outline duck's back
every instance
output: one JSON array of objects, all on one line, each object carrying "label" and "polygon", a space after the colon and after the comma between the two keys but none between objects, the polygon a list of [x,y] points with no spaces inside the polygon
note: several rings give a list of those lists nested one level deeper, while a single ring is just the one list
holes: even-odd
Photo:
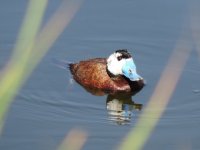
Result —
[{"label": "duck's back", "polygon": [[86,87],[91,88],[101,89],[107,91],[131,91],[131,89],[128,82],[124,77],[120,76],[113,78],[110,77],[107,72],[106,65],[106,59],[104,58],[96,58],[94,59],[87,60],[85,61],[81,61],[78,63],[74,64],[70,64],[70,69],[75,80],[80,84]]}]

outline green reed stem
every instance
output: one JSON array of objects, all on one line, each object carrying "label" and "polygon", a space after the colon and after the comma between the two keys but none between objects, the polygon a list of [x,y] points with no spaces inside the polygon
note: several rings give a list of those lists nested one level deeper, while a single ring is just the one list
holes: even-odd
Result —
[{"label": "green reed stem", "polygon": [[2,129],[4,121],[5,115],[12,100],[26,79],[27,79],[31,72],[27,71],[29,67],[29,59],[31,58],[31,54],[33,49],[33,44],[36,36],[39,30],[44,12],[47,5],[48,0],[30,0],[25,18],[20,31],[19,37],[10,60],[6,67],[2,70],[1,74],[0,85],[0,108],[1,106],[0,113],[0,130]]}]

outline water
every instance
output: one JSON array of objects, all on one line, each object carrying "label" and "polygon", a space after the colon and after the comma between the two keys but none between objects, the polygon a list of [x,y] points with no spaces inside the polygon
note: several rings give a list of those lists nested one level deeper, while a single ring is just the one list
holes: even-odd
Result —
[{"label": "water", "polygon": [[[161,1],[157,0],[149,1],[114,0],[108,1],[99,1],[85,0],[81,8],[66,30],[62,34],[20,91],[11,106],[7,117],[4,130],[0,140],[0,149],[13,150],[11,149],[19,150],[23,149],[30,150],[52,150],[56,149],[66,135],[71,129],[80,128],[88,132],[89,136],[83,150],[93,149],[97,150],[104,149],[116,149],[127,133],[134,127],[137,120],[141,113],[141,109],[145,107],[156,85],[169,57],[177,42],[182,32],[187,34],[190,29],[190,22],[189,13],[194,1],[184,0],[170,1]],[[200,73],[200,66],[198,54],[195,47],[190,55],[176,89],[166,110],[153,133],[144,147],[144,149],[152,150],[157,149],[199,149],[200,129],[200,100],[200,83],[199,79]],[[133,97],[134,104],[129,100],[123,103],[119,100],[109,101],[107,95],[101,96],[95,96],[87,92],[71,79],[69,71],[59,68],[51,63],[52,58],[63,59],[70,61],[78,61],[84,59],[98,57],[106,57],[111,54],[115,49],[127,48],[133,54],[139,73],[147,80],[147,86],[140,92]],[[24,14],[27,2],[23,0],[19,0],[16,4],[10,1],[3,0],[0,6],[0,67],[2,68],[6,63],[12,51]],[[54,12],[59,4],[59,1],[49,1],[46,19]],[[113,110],[126,108],[126,111],[115,111]],[[187,35],[189,40],[192,40],[191,35]]]}]

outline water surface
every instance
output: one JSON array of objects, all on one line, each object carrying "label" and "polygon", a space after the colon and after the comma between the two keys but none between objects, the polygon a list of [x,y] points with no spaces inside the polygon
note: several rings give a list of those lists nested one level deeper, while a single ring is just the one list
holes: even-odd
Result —
[{"label": "water surface", "polygon": [[[152,0],[154,1],[125,0],[95,1],[89,0],[85,0],[82,6],[70,24],[62,34],[23,87],[17,95],[8,113],[3,134],[0,139],[0,149],[14,150],[54,150],[58,146],[69,131],[74,128],[80,128],[88,132],[89,137],[83,150],[93,149],[97,150],[106,149],[115,149],[135,124],[143,109],[146,105],[155,87],[173,49],[174,49],[182,33],[189,33],[190,27],[190,21],[189,17],[190,7],[194,2],[188,0],[166,1]],[[166,110],[144,148],[149,150],[162,149],[199,149],[200,145],[199,141],[200,137],[200,100],[200,94],[198,91],[200,88],[200,64],[195,46],[190,55],[176,89]],[[130,103],[123,103],[117,100],[109,101],[107,95],[101,96],[94,96],[72,80],[69,70],[61,69],[51,63],[52,58],[62,59],[74,62],[84,59],[99,57],[106,57],[111,54],[115,49],[127,48],[132,53],[138,68],[138,72],[146,79],[147,83],[143,90],[130,99],[137,104],[142,105],[141,109]],[[9,1],[3,0],[0,6],[0,69],[5,65],[13,49],[26,8],[27,4],[26,0],[20,0],[16,3]],[[60,2],[50,0],[46,14],[46,19],[55,11]],[[115,112],[112,108],[122,108],[126,108],[126,117],[123,111]],[[192,40],[191,35],[187,34],[188,40]]]}]

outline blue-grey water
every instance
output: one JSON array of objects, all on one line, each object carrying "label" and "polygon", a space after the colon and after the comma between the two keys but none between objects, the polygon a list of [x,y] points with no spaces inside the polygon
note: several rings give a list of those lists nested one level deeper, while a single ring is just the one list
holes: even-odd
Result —
[{"label": "blue-grey water", "polygon": [[[126,112],[120,111],[113,111],[114,107],[119,107],[123,104],[117,100],[107,102],[107,96],[95,96],[89,93],[74,81],[72,79],[69,71],[58,67],[52,64],[52,58],[74,62],[89,58],[102,57],[106,57],[111,54],[114,50],[124,48],[128,49],[133,55],[137,66],[138,72],[146,79],[147,83],[143,90],[133,97],[134,102],[146,106],[165,67],[173,49],[175,48],[183,32],[187,41],[195,41],[191,34],[191,16],[194,8],[200,6],[200,2],[193,0],[170,0],[166,1],[158,0],[147,1],[141,0],[103,0],[99,1],[89,0],[84,0],[80,9],[69,25],[58,39],[22,88],[18,93],[9,110],[6,119],[4,128],[0,138],[0,149],[5,150],[55,150],[62,141],[65,136],[74,128],[79,128],[87,132],[89,136],[83,150],[104,150],[116,149],[124,138],[135,125],[142,111],[134,105],[130,105],[130,110]],[[187,61],[180,79],[163,116],[161,118],[152,134],[143,148],[146,150],[164,149],[178,150],[176,149],[196,150],[200,149],[200,79],[200,59],[197,50],[197,46],[200,41],[192,44],[192,50]],[[8,60],[14,47],[26,9],[28,1],[24,0],[13,1],[9,0],[2,0],[0,7],[0,68],[2,69]],[[50,17],[60,4],[60,1],[56,1],[50,0],[46,11],[45,20]],[[197,9],[193,11],[200,16],[200,11]],[[194,29],[194,33],[200,33],[198,29]],[[197,19],[196,23],[200,24]]]}]

